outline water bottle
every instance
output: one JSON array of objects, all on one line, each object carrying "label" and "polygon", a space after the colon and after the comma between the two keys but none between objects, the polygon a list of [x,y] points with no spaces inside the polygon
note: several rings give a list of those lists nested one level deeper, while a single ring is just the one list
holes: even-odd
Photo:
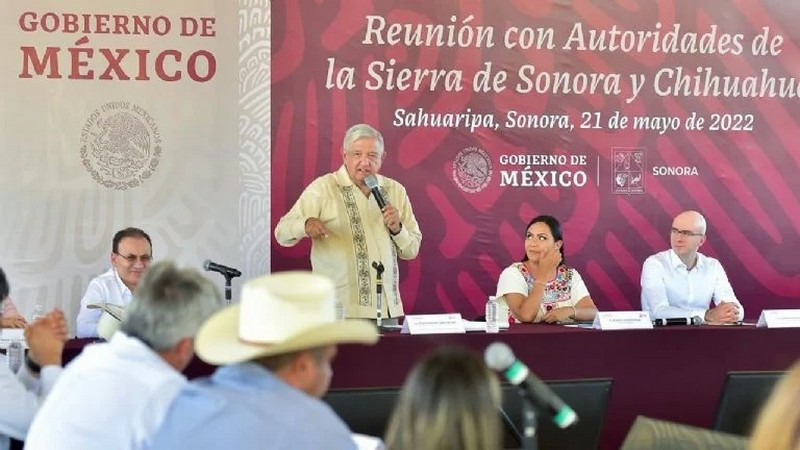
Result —
[{"label": "water bottle", "polygon": [[499,305],[497,301],[495,296],[490,296],[486,304],[486,308],[485,312],[486,318],[486,333],[499,333]]},{"label": "water bottle", "polygon": [[37,320],[44,317],[45,315],[45,309],[43,304],[39,302],[37,302],[34,307],[34,309],[31,318],[31,323],[33,323]]},{"label": "water bottle", "polygon": [[344,321],[346,318],[346,309],[344,304],[337,296],[335,299],[335,311],[336,321]]},{"label": "water bottle", "polygon": [[22,345],[19,340],[12,340],[9,344],[6,351],[7,361],[9,370],[13,373],[17,373],[22,364],[23,360],[23,349]]}]

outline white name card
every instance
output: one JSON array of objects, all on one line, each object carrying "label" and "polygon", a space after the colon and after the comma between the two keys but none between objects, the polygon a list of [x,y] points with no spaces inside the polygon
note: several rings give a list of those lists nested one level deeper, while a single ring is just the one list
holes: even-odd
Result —
[{"label": "white name card", "polygon": [[641,329],[652,329],[653,325],[648,312],[642,311],[609,311],[605,312],[598,312],[595,317],[592,328],[603,330]]},{"label": "white name card", "polygon": [[406,315],[401,332],[412,334],[437,334],[466,333],[464,325],[460,314],[456,313],[449,314],[408,315]]},{"label": "white name card", "polygon": [[775,309],[771,310],[762,310],[757,323],[757,327],[776,328],[787,328],[800,327],[800,309]]}]

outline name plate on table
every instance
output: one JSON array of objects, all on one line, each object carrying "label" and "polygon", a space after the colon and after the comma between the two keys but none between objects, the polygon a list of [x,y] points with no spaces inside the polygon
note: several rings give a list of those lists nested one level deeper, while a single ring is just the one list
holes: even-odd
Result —
[{"label": "name plate on table", "polygon": [[592,328],[602,330],[644,329],[652,329],[653,325],[648,312],[642,311],[610,311],[606,312],[598,312],[592,325]]},{"label": "name plate on table", "polygon": [[770,310],[762,310],[757,323],[757,327],[776,328],[787,328],[800,327],[800,309],[774,309]]},{"label": "name plate on table", "polygon": [[408,315],[404,319],[403,327],[400,333],[419,334],[437,334],[466,333],[464,325],[460,314],[455,313],[449,314]]}]

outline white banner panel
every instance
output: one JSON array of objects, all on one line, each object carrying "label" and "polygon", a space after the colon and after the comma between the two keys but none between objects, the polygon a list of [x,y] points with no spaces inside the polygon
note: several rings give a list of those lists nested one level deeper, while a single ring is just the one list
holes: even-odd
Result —
[{"label": "white banner panel", "polygon": [[[269,271],[269,2],[195,1],[12,1],[0,3],[0,93],[3,107],[0,113],[0,264],[10,279],[13,300],[27,317],[36,301],[63,308],[73,328],[79,301],[90,279],[108,268],[113,233],[127,226],[141,227],[152,236],[155,260],[169,259],[200,268],[206,258],[243,270],[243,278],[235,280],[234,300],[243,279]],[[223,277],[209,274],[221,286]]]}]

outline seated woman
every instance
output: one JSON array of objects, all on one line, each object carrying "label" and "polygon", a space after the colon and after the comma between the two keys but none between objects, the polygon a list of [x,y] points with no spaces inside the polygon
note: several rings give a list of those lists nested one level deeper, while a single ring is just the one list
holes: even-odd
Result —
[{"label": "seated woman", "polygon": [[749,448],[755,450],[763,449],[778,450],[795,450],[800,449],[800,393],[800,361],[797,361],[788,371],[776,385],[760,413],[752,434]]},{"label": "seated woman", "polygon": [[407,378],[399,396],[387,428],[386,450],[441,450],[446,449],[475,450],[502,449],[499,409],[501,401],[501,392],[497,378],[479,357],[465,349],[442,347],[416,365]]},{"label": "seated woman", "polygon": [[550,323],[570,321],[589,321],[594,319],[597,310],[581,277],[576,270],[565,265],[562,233],[560,223],[552,216],[543,215],[535,217],[527,226],[525,238],[525,255],[522,260],[504,269],[499,278],[496,295],[500,302],[505,301],[513,318],[518,322],[545,322]]}]

